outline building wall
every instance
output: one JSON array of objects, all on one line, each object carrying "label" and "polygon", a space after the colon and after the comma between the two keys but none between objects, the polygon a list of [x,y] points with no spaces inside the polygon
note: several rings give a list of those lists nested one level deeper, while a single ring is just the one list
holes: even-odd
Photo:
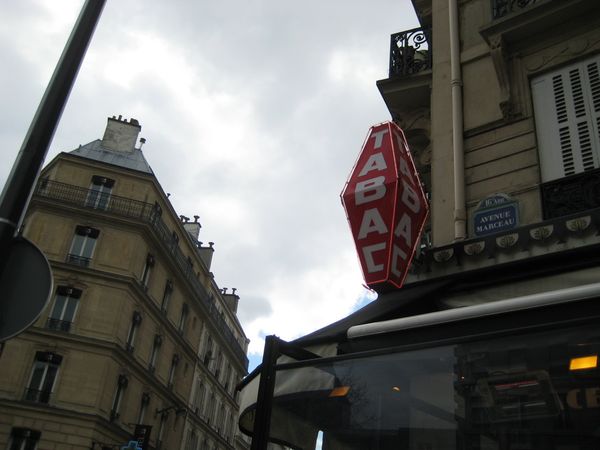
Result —
[{"label": "building wall", "polygon": [[[519,202],[520,224],[525,225],[545,220],[540,193],[542,179],[540,169],[540,152],[530,85],[532,79],[541,74],[549,73],[574,62],[585,60],[600,53],[600,23],[597,3],[585,0],[513,3],[497,2],[515,9],[501,17],[493,18],[493,0],[458,0],[462,104],[463,114],[464,172],[467,218],[467,238],[474,238],[472,221],[474,212],[481,200],[496,193],[507,194]],[[429,79],[430,92],[426,102],[430,123],[431,179],[431,225],[434,247],[448,245],[456,240],[454,229],[455,204],[454,195],[452,112],[450,49],[449,2],[438,0],[413,0],[423,26],[432,28],[431,48],[433,59],[431,70],[398,76],[377,82],[394,119],[407,129],[410,143],[411,132],[421,131],[427,127],[411,130],[410,118],[424,106],[411,110],[410,105],[416,90],[411,87],[421,79]],[[419,145],[416,141],[412,147],[419,151]]]},{"label": "building wall", "polygon": [[[234,429],[225,430],[217,420],[221,406],[230,418],[238,413],[233,387],[247,371],[247,360],[244,356],[248,343],[234,311],[230,310],[207,265],[200,256],[199,245],[185,230],[162,189],[153,175],[68,154],[61,154],[44,169],[37,194],[33,198],[25,223],[24,234],[41,248],[52,265],[54,285],[49,305],[31,328],[5,343],[0,359],[5,368],[0,375],[0,447],[6,447],[16,429],[26,429],[41,432],[38,449],[93,449],[120,447],[130,439],[144,407],[145,413],[142,423],[152,426],[150,448],[164,449],[191,448],[185,439],[187,428],[196,432],[199,446],[204,439],[217,443],[219,448],[233,448]],[[83,260],[70,258],[75,233],[81,225],[99,230],[91,258]],[[215,399],[215,409],[203,411],[204,419],[192,409],[194,380],[202,376]],[[110,203],[90,207],[88,198],[93,176],[114,180],[110,194]],[[57,368],[49,398],[41,397],[49,388],[44,383]],[[215,355],[204,360],[209,334]],[[74,310],[59,308],[63,300],[67,296],[66,304],[78,304]],[[40,375],[42,380],[40,390],[31,388]],[[167,303],[164,296],[169,282],[172,289]],[[49,356],[55,362],[41,361]],[[151,215],[159,209],[160,217]]]}]

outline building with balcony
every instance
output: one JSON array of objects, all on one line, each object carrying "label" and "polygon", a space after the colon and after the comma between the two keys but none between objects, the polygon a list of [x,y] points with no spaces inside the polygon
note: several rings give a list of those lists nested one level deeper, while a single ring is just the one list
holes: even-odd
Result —
[{"label": "building with balcony", "polygon": [[[376,84],[393,120],[403,129],[430,202],[430,216],[423,239],[403,288],[380,294],[376,300],[346,318],[288,344],[273,338],[261,368],[244,380],[240,426],[262,444],[266,440],[312,449],[320,435],[323,449],[581,449],[600,444],[595,425],[600,418],[598,396],[600,336],[597,332],[600,260],[600,3],[593,0],[412,0],[421,27],[392,34],[388,76]],[[262,379],[276,380],[268,385]]]},{"label": "building with balcony", "polygon": [[103,138],[58,155],[43,170],[27,213],[23,234],[39,246],[52,266],[54,285],[49,305],[34,326],[4,343],[0,359],[3,369],[0,374],[0,447],[12,450],[35,449],[82,449],[103,450],[120,448],[136,436],[144,449],[240,449],[234,422],[239,407],[232,387],[247,373],[247,340],[236,314],[238,294],[219,288],[210,269],[214,247],[198,241],[200,226],[197,215],[194,221],[177,215],[137,143],[141,127],[136,120],[110,117]]}]

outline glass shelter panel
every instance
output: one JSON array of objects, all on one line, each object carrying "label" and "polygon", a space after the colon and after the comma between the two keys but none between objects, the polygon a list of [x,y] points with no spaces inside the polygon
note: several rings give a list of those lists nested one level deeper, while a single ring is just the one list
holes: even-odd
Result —
[{"label": "glass shelter panel", "polygon": [[496,450],[556,449],[561,450],[600,448],[600,372],[597,366],[600,347],[600,331],[597,326],[587,325],[579,327],[501,337],[391,353],[337,358],[305,364],[280,365],[277,374],[271,425],[271,437],[295,448],[313,448],[318,434],[322,430],[322,449]]}]

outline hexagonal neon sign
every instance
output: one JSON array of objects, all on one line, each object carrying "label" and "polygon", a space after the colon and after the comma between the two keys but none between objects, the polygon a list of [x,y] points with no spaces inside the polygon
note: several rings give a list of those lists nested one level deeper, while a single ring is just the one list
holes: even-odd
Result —
[{"label": "hexagonal neon sign", "polygon": [[380,292],[402,287],[428,215],[428,203],[424,192],[403,132],[394,122],[387,122],[371,127],[359,156],[342,192],[341,197],[354,239],[365,282],[371,288]]}]

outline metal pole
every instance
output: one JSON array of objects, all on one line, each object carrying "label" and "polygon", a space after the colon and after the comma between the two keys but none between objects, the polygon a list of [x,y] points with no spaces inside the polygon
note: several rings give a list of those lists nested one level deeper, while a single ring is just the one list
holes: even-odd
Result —
[{"label": "metal pole", "polygon": [[63,110],[106,0],[87,0],[83,7],[30,126],[0,197],[0,274],[13,238],[21,226],[26,209],[34,189],[39,173]]},{"label": "metal pole", "polygon": [[279,350],[280,339],[273,335],[266,337],[265,342],[261,372],[253,427],[253,435],[252,439],[251,450],[267,450],[270,427],[270,422],[276,374],[276,365],[277,359],[280,353]]}]

